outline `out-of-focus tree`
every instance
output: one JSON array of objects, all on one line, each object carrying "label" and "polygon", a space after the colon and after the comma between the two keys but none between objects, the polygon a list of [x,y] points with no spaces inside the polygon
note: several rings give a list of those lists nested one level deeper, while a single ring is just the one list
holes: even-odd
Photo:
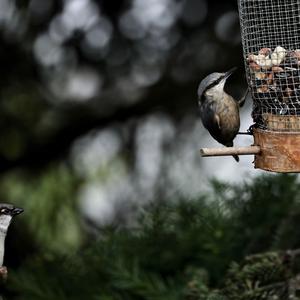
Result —
[{"label": "out-of-focus tree", "polygon": [[[53,161],[70,159],[70,152],[76,170],[84,168],[80,175],[93,172],[119,173],[119,186],[123,186],[117,194],[127,195],[123,198],[140,198],[140,193],[152,198],[151,193],[181,193],[195,195],[200,191],[198,183],[202,178],[199,157],[197,153],[199,142],[204,136],[197,115],[196,91],[199,80],[210,71],[224,70],[238,64],[243,71],[237,8],[235,0],[220,4],[216,1],[195,0],[107,1],[79,0],[12,1],[2,0],[0,4],[0,14],[1,45],[0,60],[2,71],[0,78],[1,114],[0,171],[4,172],[17,168],[43,168]],[[234,94],[242,94],[240,85],[244,83],[242,77],[237,75],[231,82]],[[113,177],[105,186],[102,190],[108,189],[114,182]],[[120,195],[114,195],[114,201],[119,202]],[[181,169],[185,169],[186,177],[181,176]],[[106,171],[100,170],[104,163]],[[194,178],[191,182],[187,177]]]},{"label": "out-of-focus tree", "polygon": [[[272,177],[233,187],[215,182],[213,186],[207,186],[207,177],[198,154],[199,142],[207,139],[198,118],[196,91],[199,80],[208,73],[217,70],[222,71],[237,65],[242,73],[242,54],[236,1],[176,0],[122,0],[118,1],[72,0],[0,0],[0,173],[0,198],[2,202],[12,202],[25,208],[25,213],[17,219],[8,236],[5,262],[9,269],[9,279],[6,293],[14,299],[87,299],[183,299],[192,295],[196,297],[218,297],[230,262],[256,252],[299,247],[297,239],[286,238],[297,226],[297,183],[295,177]],[[230,79],[233,95],[243,94],[244,78],[239,74]],[[257,210],[258,205],[264,207],[264,214]],[[242,265],[235,271],[243,273]],[[276,233],[271,240],[269,231]],[[233,275],[228,282],[235,282]]]},{"label": "out-of-focus tree", "polygon": [[[212,192],[193,200],[162,201],[161,199],[146,206],[140,212],[135,227],[127,228],[115,225],[98,227],[97,232],[99,238],[95,240],[92,234],[83,237],[85,241],[78,246],[78,235],[72,233],[68,240],[64,238],[71,228],[61,228],[61,218],[52,217],[53,228],[58,229],[50,233],[38,214],[33,215],[31,219],[23,220],[30,233],[33,249],[24,257],[24,247],[18,250],[23,261],[19,267],[11,269],[6,294],[17,299],[79,299],[86,298],[117,299],[185,299],[189,300],[220,299],[269,299],[264,297],[279,299],[298,299],[299,285],[299,241],[296,236],[300,220],[294,217],[300,210],[298,196],[289,192],[300,188],[296,176],[265,176],[239,186],[213,182]],[[69,187],[77,183],[69,180],[63,167],[60,172],[64,179],[64,186],[49,189],[49,194],[57,197],[57,203],[61,202],[61,196],[70,196],[63,187]],[[10,241],[13,250],[23,239],[28,242],[20,226],[13,227],[19,233]],[[30,181],[23,182],[15,178],[19,191],[26,190]],[[46,177],[40,180],[42,195],[47,187]],[[64,211],[64,218],[74,215],[62,207]],[[265,218],[261,218],[257,211],[263,208]],[[58,175],[51,171],[54,182]],[[266,220],[272,220],[271,228]],[[13,194],[6,185],[9,195]],[[53,213],[54,208],[46,207]],[[50,243],[46,237],[52,237]],[[265,196],[258,196],[257,191]],[[74,223],[72,231],[77,228]]]}]

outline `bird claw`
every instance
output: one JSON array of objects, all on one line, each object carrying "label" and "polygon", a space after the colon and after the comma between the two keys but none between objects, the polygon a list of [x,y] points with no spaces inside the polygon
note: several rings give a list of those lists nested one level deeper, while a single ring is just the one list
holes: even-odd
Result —
[{"label": "bird claw", "polygon": [[247,131],[249,135],[253,135],[253,129],[255,128],[255,124],[252,124],[247,130]]},{"label": "bird claw", "polygon": [[252,125],[248,128],[246,132],[239,132],[236,134],[245,135],[253,135],[253,128],[256,126],[254,124]]}]

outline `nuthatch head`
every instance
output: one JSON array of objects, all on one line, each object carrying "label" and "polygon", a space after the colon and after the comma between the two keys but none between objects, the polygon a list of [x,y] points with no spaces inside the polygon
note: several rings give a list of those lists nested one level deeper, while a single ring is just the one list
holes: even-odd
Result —
[{"label": "nuthatch head", "polygon": [[[228,147],[233,146],[233,140],[237,134],[240,126],[239,107],[240,102],[235,101],[231,96],[224,91],[224,86],[228,78],[237,68],[233,68],[226,73],[220,73],[216,72],[209,75],[202,80],[198,88],[198,98],[200,109],[200,115],[203,125],[218,142]],[[238,156],[233,157],[238,161]]]},{"label": "nuthatch head", "polygon": [[4,232],[6,233],[9,226],[13,217],[23,212],[24,210],[21,208],[14,207],[13,205],[4,203],[0,203],[0,232]]},{"label": "nuthatch head", "polygon": [[0,203],[0,268],[3,264],[4,250],[4,243],[7,231],[13,217],[25,211],[21,208],[16,207],[10,204],[2,203]]},{"label": "nuthatch head", "polygon": [[199,101],[205,101],[205,95],[207,92],[212,93],[212,92],[223,93],[224,91],[224,86],[226,82],[226,81],[233,73],[237,68],[235,67],[224,73],[222,73],[216,72],[212,73],[203,79],[199,85],[198,89],[198,93]]}]

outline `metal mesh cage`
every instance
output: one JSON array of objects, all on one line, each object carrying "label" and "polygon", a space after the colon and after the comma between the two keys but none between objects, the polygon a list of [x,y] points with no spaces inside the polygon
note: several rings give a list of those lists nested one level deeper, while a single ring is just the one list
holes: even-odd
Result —
[{"label": "metal mesh cage", "polygon": [[248,84],[251,90],[253,101],[253,108],[252,117],[257,127],[263,129],[279,131],[300,131],[300,0],[239,0],[239,11],[245,64]]}]

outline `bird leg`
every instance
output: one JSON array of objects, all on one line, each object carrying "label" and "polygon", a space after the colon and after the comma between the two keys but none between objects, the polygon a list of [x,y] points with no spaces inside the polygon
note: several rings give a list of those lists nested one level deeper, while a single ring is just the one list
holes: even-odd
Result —
[{"label": "bird leg", "polygon": [[255,126],[255,124],[252,124],[247,130],[247,132],[239,132],[236,134],[245,135],[253,135],[253,129]]}]

